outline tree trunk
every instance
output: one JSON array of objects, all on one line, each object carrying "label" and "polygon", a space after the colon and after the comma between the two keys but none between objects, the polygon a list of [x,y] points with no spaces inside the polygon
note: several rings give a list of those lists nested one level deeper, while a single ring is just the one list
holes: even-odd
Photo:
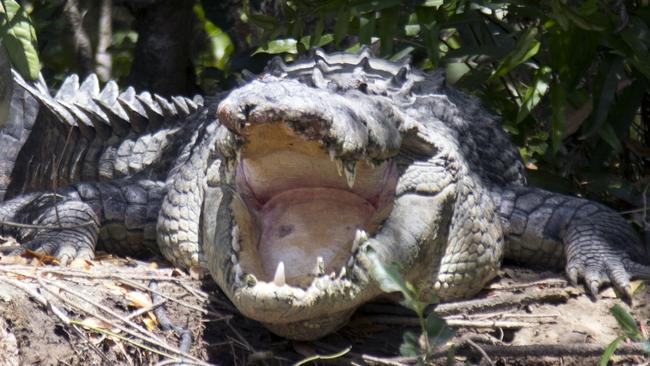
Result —
[{"label": "tree trunk", "polygon": [[138,90],[144,90],[164,96],[177,95],[188,95],[196,92],[194,73],[190,52],[190,46],[192,35],[193,14],[192,9],[193,1],[185,0],[178,1],[170,0],[160,0],[144,6],[135,8],[136,28],[138,35],[138,40],[131,70],[127,81]]}]

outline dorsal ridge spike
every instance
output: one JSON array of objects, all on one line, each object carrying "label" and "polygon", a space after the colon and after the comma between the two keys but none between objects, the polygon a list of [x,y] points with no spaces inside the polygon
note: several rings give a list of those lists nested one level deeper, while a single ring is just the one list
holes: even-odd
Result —
[{"label": "dorsal ridge spike", "polygon": [[374,55],[370,46],[364,44],[359,48],[358,55],[362,58],[366,58],[373,57]]},{"label": "dorsal ridge spike", "polygon": [[316,48],[313,52],[313,57],[316,63],[321,62],[328,63],[328,57],[326,53],[321,49],[320,48]]},{"label": "dorsal ridge spike", "polygon": [[330,69],[329,65],[325,60],[319,59],[315,62],[314,66],[314,70],[317,69],[323,73],[325,73],[329,71]]},{"label": "dorsal ridge spike", "polygon": [[91,98],[99,95],[100,91],[99,84],[99,80],[96,74],[92,73],[85,78],[79,87],[80,90],[89,94]]},{"label": "dorsal ridge spike", "polygon": [[54,99],[59,100],[71,100],[75,96],[79,89],[79,78],[77,74],[73,74],[64,79],[62,84],[58,90],[55,94]]},{"label": "dorsal ridge spike", "polygon": [[406,79],[410,71],[410,67],[409,65],[405,65],[401,67],[400,67],[396,74],[391,78],[397,82],[402,83],[407,80]]},{"label": "dorsal ridge spike", "polygon": [[323,74],[323,73],[317,63],[317,67],[313,69],[311,77],[313,82],[316,87],[321,88],[326,88],[328,83]]},{"label": "dorsal ridge spike", "polygon": [[369,57],[364,55],[359,61],[357,65],[358,66],[362,67],[364,71],[368,72],[368,71],[372,70],[372,68]]},{"label": "dorsal ridge spike", "polygon": [[287,69],[286,65],[280,56],[275,56],[269,63],[267,67],[267,72],[272,75],[277,76],[279,76],[285,73],[286,73]]}]

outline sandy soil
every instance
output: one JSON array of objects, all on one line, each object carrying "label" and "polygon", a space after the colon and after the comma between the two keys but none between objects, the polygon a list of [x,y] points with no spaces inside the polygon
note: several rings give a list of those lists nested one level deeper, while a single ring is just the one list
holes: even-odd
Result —
[{"label": "sandy soil", "polygon": [[[161,261],[142,262],[108,256],[92,262],[82,262],[66,268],[44,264],[43,258],[24,258],[19,261],[0,258],[0,267],[0,365],[126,365],[169,364],[182,358],[178,350],[180,340],[178,332],[161,330],[160,320],[149,311],[158,304],[174,325],[192,333],[192,343],[184,364],[246,365],[250,364],[277,365],[291,364],[314,355],[331,355],[351,347],[346,354],[331,360],[321,360],[310,364],[363,364],[396,365],[413,363],[414,359],[400,358],[399,347],[405,330],[417,331],[417,319],[408,310],[382,300],[362,307],[354,316],[349,325],[334,334],[315,342],[293,342],[271,334],[255,322],[241,317],[209,279],[200,280],[200,273],[185,273],[168,267]],[[459,346],[454,364],[490,364],[486,358],[482,360],[478,348],[482,348],[494,365],[596,365],[602,348],[622,333],[609,309],[618,302],[631,312],[644,331],[650,323],[650,291],[640,283],[631,307],[616,299],[612,291],[603,291],[600,301],[592,301],[582,290],[567,286],[561,275],[506,266],[498,278],[477,298],[466,302],[440,305],[438,309],[454,327],[456,336],[451,342]],[[612,358],[614,365],[646,365],[649,359],[638,355],[617,355]],[[151,298],[152,281],[163,298]],[[504,355],[504,349],[518,351],[517,355]]]}]

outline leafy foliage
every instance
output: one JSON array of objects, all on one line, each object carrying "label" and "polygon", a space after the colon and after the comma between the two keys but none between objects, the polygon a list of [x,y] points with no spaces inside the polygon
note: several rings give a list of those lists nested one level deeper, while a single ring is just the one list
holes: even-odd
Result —
[{"label": "leafy foliage", "polygon": [[419,336],[410,330],[403,334],[403,342],[400,346],[400,353],[404,356],[417,356],[426,361],[427,357],[453,337],[453,332],[447,325],[445,321],[433,312],[425,315],[425,311],[428,306],[437,302],[435,297],[425,299],[421,290],[416,288],[402,277],[395,266],[385,264],[371,247],[368,247],[366,253],[371,261],[371,272],[374,279],[378,282],[381,289],[386,293],[399,292],[403,297],[401,305],[415,312],[419,320],[421,331]]},{"label": "leafy foliage", "polygon": [[2,0],[0,3],[0,37],[4,48],[7,52],[12,64],[23,77],[28,80],[35,80],[38,76],[40,69],[40,65],[37,51],[36,40],[36,34],[31,22],[24,9],[15,0]]},{"label": "leafy foliage", "polygon": [[627,338],[637,342],[642,342],[643,350],[650,355],[650,338],[645,340],[635,320],[632,315],[619,305],[615,304],[610,310],[613,315],[622,329],[624,334],[617,337],[607,347],[603,353],[599,362],[599,366],[606,366],[614,353],[620,342]]}]

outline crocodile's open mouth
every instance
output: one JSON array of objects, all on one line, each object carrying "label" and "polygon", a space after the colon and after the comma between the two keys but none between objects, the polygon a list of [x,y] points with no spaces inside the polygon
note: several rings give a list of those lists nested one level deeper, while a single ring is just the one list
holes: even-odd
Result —
[{"label": "crocodile's open mouth", "polygon": [[233,244],[239,251],[236,259],[243,273],[253,275],[258,280],[272,283],[277,286],[309,287],[315,279],[329,276],[331,280],[341,279],[351,271],[359,244],[375,233],[381,223],[390,214],[396,183],[395,168],[391,162],[373,162],[369,160],[341,160],[321,142],[306,139],[282,123],[253,124],[239,132],[244,144],[240,150],[235,172],[235,185],[241,199],[233,201],[231,208],[239,230],[238,243]]}]

